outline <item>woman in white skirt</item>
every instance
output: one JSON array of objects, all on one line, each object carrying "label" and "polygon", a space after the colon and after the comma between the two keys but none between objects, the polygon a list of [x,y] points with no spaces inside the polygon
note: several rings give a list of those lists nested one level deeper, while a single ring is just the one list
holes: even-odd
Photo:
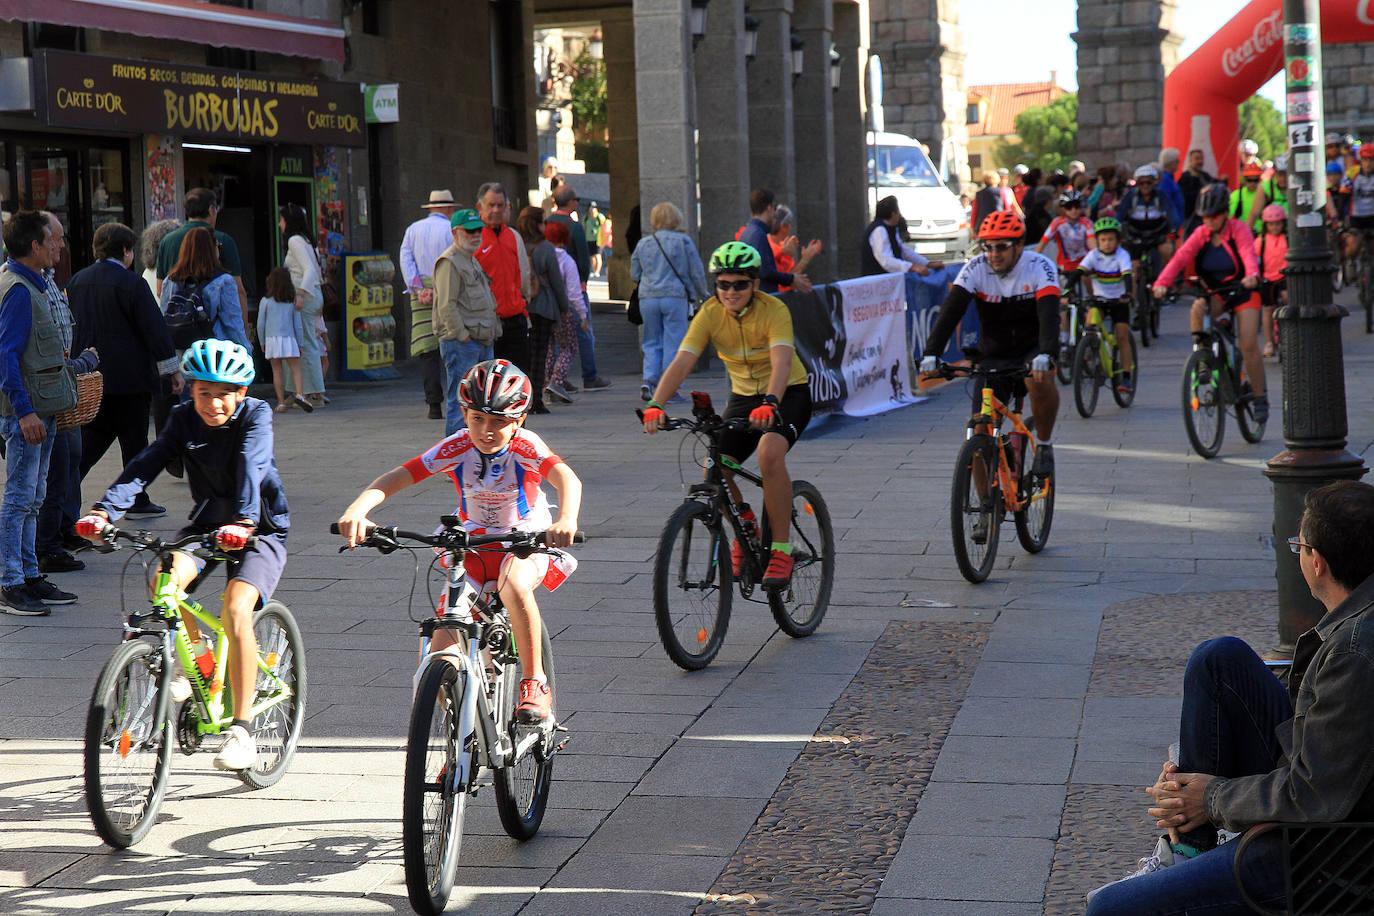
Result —
[{"label": "woman in white skirt", "polygon": [[[270,361],[273,371],[273,382],[277,399],[276,413],[285,413],[294,405],[307,412],[313,412],[314,406],[302,394],[304,389],[301,364],[302,342],[306,335],[294,285],[289,271],[284,266],[271,270],[266,281],[266,295],[261,299],[258,310],[257,336],[265,358]],[[285,373],[290,372],[293,383],[293,396],[289,401],[286,396]]]},{"label": "woman in white skirt", "polygon": [[279,226],[287,246],[285,266],[290,272],[302,325],[308,331],[300,337],[301,349],[300,362],[305,396],[315,407],[327,404],[319,338],[314,331],[323,308],[320,270],[306,211],[297,204],[285,204],[279,210]]}]

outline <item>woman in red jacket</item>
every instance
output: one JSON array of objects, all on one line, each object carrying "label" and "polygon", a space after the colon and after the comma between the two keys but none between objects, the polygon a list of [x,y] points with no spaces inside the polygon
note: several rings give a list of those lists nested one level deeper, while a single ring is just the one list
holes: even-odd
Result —
[{"label": "woman in red jacket", "polygon": [[[1261,300],[1256,291],[1261,276],[1254,252],[1254,237],[1249,227],[1242,221],[1228,216],[1229,191],[1224,184],[1214,183],[1199,193],[1196,212],[1203,222],[1177,251],[1156,280],[1152,292],[1160,300],[1180,274],[1197,275],[1209,289],[1239,281],[1241,289],[1223,296],[1209,297],[1214,319],[1228,309],[1235,311],[1237,341],[1242,352],[1245,371],[1254,392],[1253,413],[1259,424],[1267,421],[1269,410],[1264,365],[1259,343]],[[1195,336],[1202,332],[1204,299],[1200,297],[1191,304],[1190,328]]]}]

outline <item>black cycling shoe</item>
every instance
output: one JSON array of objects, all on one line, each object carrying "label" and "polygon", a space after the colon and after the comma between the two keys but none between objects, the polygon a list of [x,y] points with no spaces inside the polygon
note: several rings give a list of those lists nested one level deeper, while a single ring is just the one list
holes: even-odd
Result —
[{"label": "black cycling shoe", "polygon": [[1032,472],[1036,476],[1043,478],[1048,478],[1053,476],[1055,468],[1054,454],[1052,444],[1039,444],[1036,449]]},{"label": "black cycling shoe", "polygon": [[1251,412],[1255,422],[1262,424],[1266,423],[1269,417],[1270,411],[1270,406],[1268,396],[1260,396],[1254,398],[1251,404]]}]

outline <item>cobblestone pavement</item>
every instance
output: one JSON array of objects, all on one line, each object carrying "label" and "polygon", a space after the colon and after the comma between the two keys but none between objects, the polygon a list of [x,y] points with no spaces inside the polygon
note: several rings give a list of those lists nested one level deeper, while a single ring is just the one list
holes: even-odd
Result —
[{"label": "cobblestone pavement", "polygon": [[[1056,438],[1060,489],[1050,547],[1031,557],[1007,537],[990,581],[970,587],[954,568],[946,522],[950,470],[969,409],[960,385],[949,385],[924,404],[872,419],[835,418],[818,424],[788,460],[795,476],[817,483],[831,510],[838,542],[836,598],[818,634],[791,641],[754,605],[738,607],[720,657],[704,672],[681,673],[665,658],[652,623],[650,565],[660,528],[680,497],[680,437],[637,435],[630,411],[639,404],[633,333],[618,319],[598,314],[603,359],[616,387],[530,421],[584,479],[586,543],[574,578],[543,602],[559,673],[559,707],[573,738],[557,763],[550,809],[539,837],[520,845],[505,837],[487,793],[470,807],[454,913],[653,914],[750,907],[716,895],[751,895],[780,910],[821,897],[827,909],[880,914],[1028,914],[1069,901],[1101,873],[1114,876],[1149,844],[1138,788],[1152,780],[1175,725],[1179,664],[1194,641],[1238,629],[1261,644],[1272,623],[1271,497],[1260,464],[1280,449],[1278,411],[1264,443],[1250,447],[1232,429],[1217,461],[1189,455],[1178,414],[1178,379],[1186,349],[1182,309],[1166,310],[1166,338],[1143,354],[1143,390],[1129,412],[1105,404],[1085,422],[1066,403]],[[359,487],[436,439],[414,380],[340,392],[329,409],[278,418],[277,451],[292,509],[291,561],[280,593],[305,631],[311,692],[302,749],[282,783],[257,793],[210,769],[208,756],[177,757],[160,824],[135,851],[115,855],[96,840],[83,807],[79,736],[92,681],[117,640],[120,555],[88,557],[89,570],[59,579],[82,599],[44,619],[0,619],[0,913],[407,913],[400,863],[400,773],[416,641],[406,608],[412,566],[406,556],[339,556],[325,528]],[[904,803],[849,828],[858,851],[828,873],[796,863],[790,851],[833,825],[807,805],[809,794],[842,799],[864,748],[828,740],[858,733],[899,755],[868,770],[889,775]],[[1374,403],[1368,398],[1374,343],[1346,321],[1352,451],[1366,453],[1374,436]],[[452,496],[437,482],[401,495],[378,519],[417,528],[451,508]],[[158,479],[152,492],[171,512],[147,527],[171,533],[190,507],[184,484]],[[895,704],[880,685],[914,639],[907,685]],[[1178,637],[1141,655],[1139,635],[1162,614]],[[765,886],[751,876],[769,861],[785,879]],[[1237,621],[1234,592],[1261,593]],[[718,370],[693,381],[722,396]],[[101,483],[116,473],[113,455],[92,472]],[[964,639],[957,668],[935,662]],[[863,799],[845,800],[839,812],[862,811]],[[892,706],[909,711],[907,723],[882,712]]]}]

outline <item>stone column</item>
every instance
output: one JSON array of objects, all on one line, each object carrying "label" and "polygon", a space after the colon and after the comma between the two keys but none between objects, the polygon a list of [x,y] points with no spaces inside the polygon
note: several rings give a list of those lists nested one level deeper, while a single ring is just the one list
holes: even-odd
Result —
[{"label": "stone column", "polygon": [[720,244],[733,238],[736,230],[746,219],[750,180],[749,93],[744,33],[744,0],[713,0],[708,9],[707,34],[695,51],[696,110],[699,136],[698,155],[701,212],[699,246],[703,257]]},{"label": "stone column", "polygon": [[[751,15],[760,21],[757,56],[749,66],[748,105],[751,188],[764,187],[771,189],[779,201],[795,201],[795,179],[793,101],[790,34],[794,0],[753,0],[749,5]],[[747,207],[738,215],[740,224],[747,220],[749,215]]]},{"label": "stone column", "polygon": [[1326,129],[1351,134],[1364,139],[1374,128],[1374,88],[1367,76],[1374,66],[1374,43],[1327,44],[1322,47],[1323,93]]},{"label": "stone column", "polygon": [[614,252],[608,267],[610,296],[615,299],[628,299],[632,287],[629,268],[630,253],[624,240],[631,208],[640,202],[640,170],[635,62],[635,26],[629,8],[622,8],[605,14],[602,20],[603,44],[607,78],[608,129],[614,139],[609,148],[609,164],[614,234]]},{"label": "stone column", "polygon": [[688,0],[634,0],[636,91],[639,121],[640,200],[644,222],[653,206],[664,200],[678,205],[685,217],[684,231],[695,236],[698,227],[694,76]]},{"label": "stone column", "polygon": [[937,167],[944,154],[957,187],[968,184],[966,107],[967,103],[962,33],[959,21],[959,0],[869,0],[873,26],[872,51],[881,55],[884,63],[884,112],[887,131],[908,135],[926,144]]},{"label": "stone column", "polygon": [[1079,0],[1078,31],[1072,35],[1078,46],[1078,157],[1092,170],[1102,165],[1124,161],[1134,167],[1157,159],[1162,143],[1164,77],[1176,62],[1181,37],[1172,32],[1175,0]]},{"label": "stone column", "polygon": [[836,244],[837,235],[835,171],[834,99],[831,87],[830,49],[834,27],[832,0],[796,0],[793,26],[804,43],[804,72],[794,85],[793,120],[796,143],[794,157],[796,192],[789,204],[796,214],[796,230],[803,244],[813,239],[819,239],[825,247],[806,271],[813,280],[826,282],[837,278]]},{"label": "stone column", "polygon": [[868,196],[866,139],[863,80],[867,52],[866,43],[867,21],[866,10],[859,4],[842,0],[834,4],[834,39],[842,60],[840,89],[834,96],[834,153],[836,242],[833,248],[838,277],[845,278],[858,276],[861,271],[859,244],[868,219]]}]

